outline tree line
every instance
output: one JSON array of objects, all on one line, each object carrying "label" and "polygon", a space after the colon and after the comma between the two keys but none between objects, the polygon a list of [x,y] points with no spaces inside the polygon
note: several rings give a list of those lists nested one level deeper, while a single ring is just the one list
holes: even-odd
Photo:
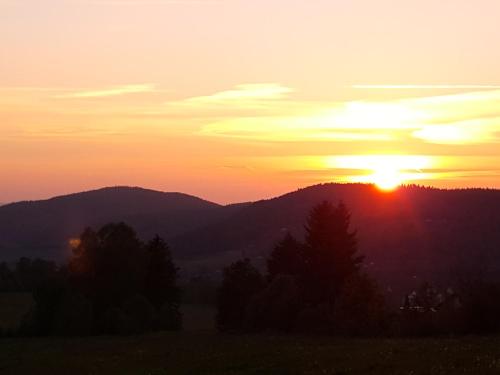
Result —
[{"label": "tree line", "polygon": [[48,261],[41,259],[30,259],[22,256],[15,264],[10,265],[6,262],[0,262],[0,292],[4,293],[13,292],[32,292],[40,283],[54,275],[57,271],[57,264],[54,262]]},{"label": "tree line", "polygon": [[335,205],[325,201],[312,209],[305,224],[305,242],[300,242],[289,233],[276,245],[267,260],[266,274],[262,275],[247,259],[237,261],[224,270],[222,283],[217,292],[217,326],[220,331],[233,332],[275,331],[286,332],[300,332],[356,336],[390,335],[399,336],[458,334],[488,334],[500,332],[500,284],[479,278],[462,280],[456,287],[440,291],[425,281],[418,290],[406,294],[400,308],[396,311],[389,309],[384,298],[384,294],[378,284],[363,270],[364,258],[358,253],[356,232],[350,229],[350,213],[343,203]]},{"label": "tree line", "polygon": [[170,251],[164,240],[157,236],[146,243],[142,242],[132,228],[123,223],[105,225],[97,231],[87,228],[76,242],[70,260],[65,266],[53,269],[33,290],[34,307],[24,318],[16,334],[20,335],[37,336],[57,335],[74,336],[109,334],[129,334],[161,330],[175,330],[181,328],[182,320],[179,310],[180,302],[180,290],[177,284],[178,269],[171,258]]},{"label": "tree line", "polygon": [[[258,332],[267,331],[357,336],[458,334],[500,332],[500,284],[472,279],[453,290],[439,291],[430,284],[424,283],[420,289],[405,296],[399,311],[390,311],[380,287],[365,271],[364,258],[358,251],[357,231],[352,230],[349,209],[341,202],[336,205],[325,201],[312,208],[305,223],[305,236],[302,242],[286,232],[267,258],[265,274],[261,273],[247,258],[236,261],[224,269],[221,283],[216,292],[216,327],[223,332]],[[69,262],[60,268],[51,262],[21,258],[12,269],[5,263],[0,263],[0,291],[32,291],[34,306],[21,323],[19,329],[11,334],[29,336],[65,335],[74,336],[109,334],[132,334],[162,330],[177,330],[182,328],[181,291],[178,285],[178,271],[166,242],[157,236],[146,242],[139,239],[134,229],[123,223],[107,224],[96,231],[88,227],[75,242]]]},{"label": "tree line", "polygon": [[300,242],[289,233],[277,244],[267,260],[267,273],[264,278],[248,259],[236,262],[225,269],[222,284],[218,291],[217,308],[218,306],[217,325],[221,331],[250,331],[277,330],[287,332],[313,332],[335,334],[377,334],[383,331],[386,317],[383,297],[377,285],[362,269],[364,257],[358,253],[356,232],[350,230],[350,215],[346,206],[342,203],[335,205],[325,201],[312,209],[305,225],[306,234],[304,243]]}]

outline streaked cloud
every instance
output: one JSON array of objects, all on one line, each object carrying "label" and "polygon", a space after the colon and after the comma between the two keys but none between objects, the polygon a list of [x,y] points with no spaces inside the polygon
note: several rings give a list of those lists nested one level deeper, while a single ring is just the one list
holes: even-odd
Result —
[{"label": "streaked cloud", "polygon": [[96,89],[90,90],[85,90],[67,93],[56,96],[58,98],[95,98],[106,97],[119,96],[123,95],[132,94],[152,92],[156,89],[155,85],[151,84],[137,84],[133,85],[126,85],[107,88]]},{"label": "streaked cloud", "polygon": [[[483,181],[485,186],[500,173],[498,166],[498,144],[500,140],[500,90],[479,90],[447,95],[437,95],[391,100],[374,100],[332,101],[303,99],[293,88],[277,83],[250,83],[191,97],[181,97],[179,93],[165,91],[152,84],[125,85],[90,89],[57,87],[13,87],[0,89],[0,121],[3,126],[1,138],[11,147],[30,147],[35,142],[62,147],[74,146],[83,156],[87,151],[87,145],[104,150],[106,145],[113,143],[116,150],[148,160],[169,160],[181,154],[195,166],[204,170],[216,170],[219,175],[278,179],[299,185],[325,181],[391,182],[406,181],[439,185],[439,180],[463,185],[469,181]],[[107,158],[108,151],[99,151],[99,160]],[[139,141],[144,146],[130,153]]]},{"label": "streaked cloud", "polygon": [[261,83],[257,84],[242,84],[238,85],[233,89],[219,92],[209,95],[189,98],[181,102],[180,104],[188,104],[196,105],[200,104],[217,105],[232,105],[234,104],[239,106],[264,100],[278,100],[288,98],[286,97],[295,90],[275,83]]},{"label": "streaked cloud", "polygon": [[[468,92],[457,94],[395,100],[389,101],[355,101],[343,103],[318,103],[308,106],[303,102],[291,100],[280,92],[278,96],[281,100],[276,103],[271,101],[264,101],[265,108],[274,108],[276,113],[272,116],[252,116],[221,118],[203,126],[200,132],[205,135],[263,140],[275,142],[309,140],[340,142],[351,141],[392,141],[399,149],[411,138],[431,144],[448,144],[459,145],[497,142],[500,129],[500,90]],[[237,91],[228,91],[198,100],[190,100],[192,104],[213,104],[221,100],[227,104],[227,98],[232,98],[232,105],[237,106],[245,102],[246,97]],[[298,113],[290,114],[286,108],[302,108]]]},{"label": "streaked cloud", "polygon": [[380,84],[357,84],[350,87],[357,89],[378,89],[382,90],[391,89],[403,90],[412,89],[429,89],[433,90],[438,89],[451,89],[449,90],[460,89],[472,90],[481,89],[500,89],[500,85],[484,85],[478,84],[472,85],[468,84],[462,85],[458,84],[447,84],[435,85],[431,84],[427,85],[417,84],[400,84],[396,85]]},{"label": "streaked cloud", "polygon": [[427,142],[439,144],[464,144],[485,143],[487,142],[496,143],[500,142],[498,135],[500,131],[500,118],[492,119],[481,119],[459,122],[451,124],[426,125],[411,134],[416,138],[421,139]]},{"label": "streaked cloud", "polygon": [[97,5],[119,5],[117,6],[126,5],[136,6],[153,5],[212,5],[221,4],[223,0],[91,0],[85,2],[86,4]]},{"label": "streaked cloud", "polygon": [[231,137],[229,138],[256,140],[268,142],[300,142],[323,141],[339,142],[360,141],[389,141],[394,139],[394,134],[387,132],[355,131],[357,129],[337,129],[316,127],[312,125],[307,125],[307,119],[303,118],[289,118],[259,117],[257,118],[246,118],[220,121],[202,127],[200,134],[206,136]]}]

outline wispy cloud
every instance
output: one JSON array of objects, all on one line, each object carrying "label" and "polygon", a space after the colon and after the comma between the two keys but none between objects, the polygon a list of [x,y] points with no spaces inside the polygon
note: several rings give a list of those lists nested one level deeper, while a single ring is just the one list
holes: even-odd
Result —
[{"label": "wispy cloud", "polygon": [[[396,148],[400,148],[411,139],[430,144],[464,145],[471,144],[491,144],[499,142],[500,122],[500,90],[474,91],[450,95],[442,95],[378,102],[356,101],[336,104],[320,103],[307,107],[303,101],[294,101],[286,96],[290,89],[281,91],[269,90],[281,99],[275,103],[271,100],[265,101],[265,108],[274,108],[274,113],[270,116],[236,116],[214,120],[202,127],[201,131],[203,135],[278,142],[295,141],[322,141],[341,142],[358,141],[391,142]],[[236,106],[246,101],[240,91],[233,90],[210,96],[190,100],[192,104],[226,102],[233,100]],[[288,108],[300,108],[297,112],[291,113]]]},{"label": "wispy cloud", "polygon": [[379,90],[393,89],[403,90],[412,89],[470,89],[474,90],[479,89],[500,89],[500,85],[481,85],[473,84],[475,85],[466,84],[462,85],[458,84],[442,84],[438,85],[406,84],[390,85],[384,84],[357,84],[350,87],[357,89],[381,89]]},{"label": "wispy cloud", "polygon": [[206,5],[221,4],[223,0],[91,0],[85,2],[86,4],[97,5],[119,5],[117,6],[126,5],[136,6],[153,5]]},{"label": "wispy cloud", "polygon": [[[163,116],[166,118],[184,118],[188,117],[194,119],[204,122],[204,124],[211,123],[216,120],[256,117],[280,116],[285,112],[292,114],[303,110],[305,103],[293,101],[291,95],[294,91],[293,89],[276,83],[255,83],[251,84],[241,84],[229,89],[207,94],[180,99],[172,100],[164,103],[165,105],[156,112],[156,116]],[[291,106],[292,102],[296,104]]]},{"label": "wispy cloud", "polygon": [[454,144],[459,145],[479,143],[499,143],[500,139],[498,136],[500,129],[500,118],[494,118],[492,119],[480,119],[458,122],[450,124],[441,124],[425,125],[420,129],[413,132],[412,136],[429,143],[442,144]]},{"label": "wispy cloud", "polygon": [[140,93],[154,92],[156,88],[154,84],[136,84],[134,85],[126,85],[107,88],[88,90],[84,90],[72,92],[67,93],[55,96],[58,98],[93,98],[108,97]]},{"label": "wispy cloud", "polygon": [[260,84],[245,84],[237,85],[234,89],[218,92],[210,95],[194,97],[184,100],[184,103],[189,104],[239,104],[264,100],[269,100],[284,99],[295,90],[275,83],[264,83]]},{"label": "wispy cloud", "polygon": [[390,132],[385,132],[357,131],[354,129],[323,129],[318,127],[307,125],[305,119],[303,125],[296,123],[292,123],[297,119],[285,118],[271,118],[264,117],[260,118],[249,118],[220,121],[204,126],[199,133],[206,136],[226,137],[240,139],[247,139],[274,142],[306,142],[323,141],[341,142],[364,141],[387,141],[394,140],[395,135]]},{"label": "wispy cloud", "polygon": [[[81,88],[52,88],[38,87],[0,88],[3,99],[4,116],[8,121],[10,114],[22,108],[31,108],[31,114],[23,114],[18,117],[33,122],[35,112],[38,122],[42,117],[51,122],[64,120],[73,115],[98,117],[103,115],[115,117],[115,128],[122,124],[149,124],[150,128],[161,133],[166,127],[180,129],[181,125],[202,136],[239,139],[243,141],[320,143],[367,144],[371,143],[399,149],[407,148],[409,144],[446,145],[452,146],[488,144],[492,147],[500,142],[500,89],[467,91],[460,93],[381,101],[320,102],[297,99],[294,89],[278,83],[253,83],[241,84],[229,89],[171,101],[165,104],[161,93],[166,91],[146,83],[89,89]],[[116,97],[133,94],[149,94],[124,100],[110,100]],[[86,103],[85,99],[98,99],[111,98],[100,102]],[[79,99],[63,105],[58,99]]]}]

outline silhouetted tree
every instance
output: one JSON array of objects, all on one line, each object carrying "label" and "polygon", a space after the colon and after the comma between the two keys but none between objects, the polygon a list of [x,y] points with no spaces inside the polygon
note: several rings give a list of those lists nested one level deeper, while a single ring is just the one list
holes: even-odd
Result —
[{"label": "silhouetted tree", "polygon": [[148,298],[155,308],[160,309],[165,303],[178,307],[180,303],[180,291],[176,284],[178,268],[173,263],[168,246],[158,235],[146,245],[147,264],[146,269],[144,295]]},{"label": "silhouetted tree", "polygon": [[[180,293],[176,285],[177,270],[170,256],[167,245],[161,238],[157,237],[145,245],[140,241],[132,228],[123,223],[106,225],[96,232],[89,228],[83,232],[74,251],[67,268],[63,268],[59,273],[58,283],[40,286],[35,294],[35,307],[31,321],[37,334],[82,335],[89,332],[99,334],[103,333],[116,334],[135,333],[158,329],[167,329],[178,328],[182,325],[179,310]],[[22,262],[24,269],[27,262]]]},{"label": "silhouetted tree", "polygon": [[5,292],[13,291],[17,289],[18,289],[18,284],[15,277],[15,273],[11,270],[9,266],[6,262],[2,262],[1,264],[0,262],[0,291]]},{"label": "silhouetted tree", "polygon": [[145,270],[145,258],[143,250],[143,245],[132,228],[123,223],[105,225],[96,233],[89,229],[85,230],[70,262],[69,268],[70,276],[75,287],[91,300],[97,320],[109,308],[122,305],[127,298],[141,293]]},{"label": "silhouetted tree", "polygon": [[384,298],[376,282],[365,274],[355,273],[346,280],[335,304],[334,321],[334,333],[348,335],[377,335],[382,333],[387,328],[388,324]]},{"label": "silhouetted tree", "polygon": [[302,251],[303,245],[299,242],[288,232],[285,236],[274,248],[267,261],[268,280],[271,281],[278,275],[284,275],[297,276],[302,273],[304,266],[304,261]]},{"label": "silhouetted tree", "polygon": [[158,313],[157,326],[162,329],[180,329],[183,321],[179,311],[181,295],[180,290],[176,283],[178,269],[173,262],[168,245],[158,236],[157,236],[146,245],[146,254],[147,260],[144,291],[144,295],[148,298],[151,304],[157,309]]},{"label": "silhouetted tree", "polygon": [[312,208],[306,226],[306,234],[304,250],[305,270],[303,277],[304,288],[308,301],[313,304],[327,303],[332,309],[335,298],[341,290],[346,279],[358,272],[364,257],[357,254],[357,248],[356,233],[350,231],[350,215],[345,205],[341,203],[335,207],[328,200]]},{"label": "silhouetted tree", "polygon": [[132,333],[136,334],[146,332],[153,330],[157,312],[148,299],[141,295],[135,295],[127,299],[123,304],[123,310],[126,315],[127,323],[125,332],[117,332],[122,334],[124,333],[128,334]]},{"label": "silhouetted tree", "polygon": [[93,315],[92,303],[80,293],[72,289],[66,289],[60,300],[55,313],[55,318],[53,330],[52,334],[59,336],[85,336],[91,334],[92,331]]},{"label": "silhouetted tree", "polygon": [[15,265],[14,276],[17,286],[17,290],[24,291],[32,291],[38,287],[41,284],[55,275],[57,270],[57,265],[53,262],[40,259],[36,259],[32,260],[22,256]]},{"label": "silhouetted tree", "polygon": [[263,277],[256,268],[252,266],[249,259],[245,259],[236,262],[224,269],[222,283],[217,292],[217,310],[216,321],[218,329],[222,331],[236,331],[244,328],[246,319],[245,313],[249,302],[251,298],[263,289],[264,283]]},{"label": "silhouetted tree", "polygon": [[67,283],[61,278],[52,278],[41,283],[36,289],[33,294],[34,306],[24,319],[21,325],[21,334],[43,336],[54,334],[57,321],[57,317],[62,301],[69,292]]},{"label": "silhouetted tree", "polygon": [[251,298],[247,307],[246,312],[248,328],[255,331],[268,330],[275,330],[285,332],[289,332],[294,329],[296,318],[302,306],[301,301],[301,294],[295,277],[281,274],[273,278],[273,279],[266,288]]},{"label": "silhouetted tree", "polygon": [[496,283],[482,280],[474,280],[462,286],[463,312],[465,331],[469,333],[480,334],[491,334],[500,332],[500,283]]}]

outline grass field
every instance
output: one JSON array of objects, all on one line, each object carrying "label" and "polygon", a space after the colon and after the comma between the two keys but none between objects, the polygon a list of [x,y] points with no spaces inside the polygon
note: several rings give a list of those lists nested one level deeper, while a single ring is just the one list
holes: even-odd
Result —
[{"label": "grass field", "polygon": [[[20,339],[0,339],[0,374],[233,374],[438,374],[500,374],[500,338],[493,337],[487,338],[476,337],[428,339],[343,339],[337,338],[266,335],[226,335],[216,333],[213,328],[214,309],[207,306],[185,305],[182,309],[184,316],[185,331],[175,333],[160,333],[141,336],[115,337]],[[30,295],[0,295],[0,316],[4,326],[13,326],[20,315],[31,303]]]},{"label": "grass field", "polygon": [[338,339],[256,335],[234,336],[205,331],[195,331],[128,337],[102,337],[71,339],[0,339],[0,373],[5,374],[230,374],[475,374],[500,374],[500,338],[422,339]]},{"label": "grass field", "polygon": [[0,293],[0,329],[14,329],[19,323],[22,318],[29,310],[33,304],[33,300],[31,294],[27,293]]}]

